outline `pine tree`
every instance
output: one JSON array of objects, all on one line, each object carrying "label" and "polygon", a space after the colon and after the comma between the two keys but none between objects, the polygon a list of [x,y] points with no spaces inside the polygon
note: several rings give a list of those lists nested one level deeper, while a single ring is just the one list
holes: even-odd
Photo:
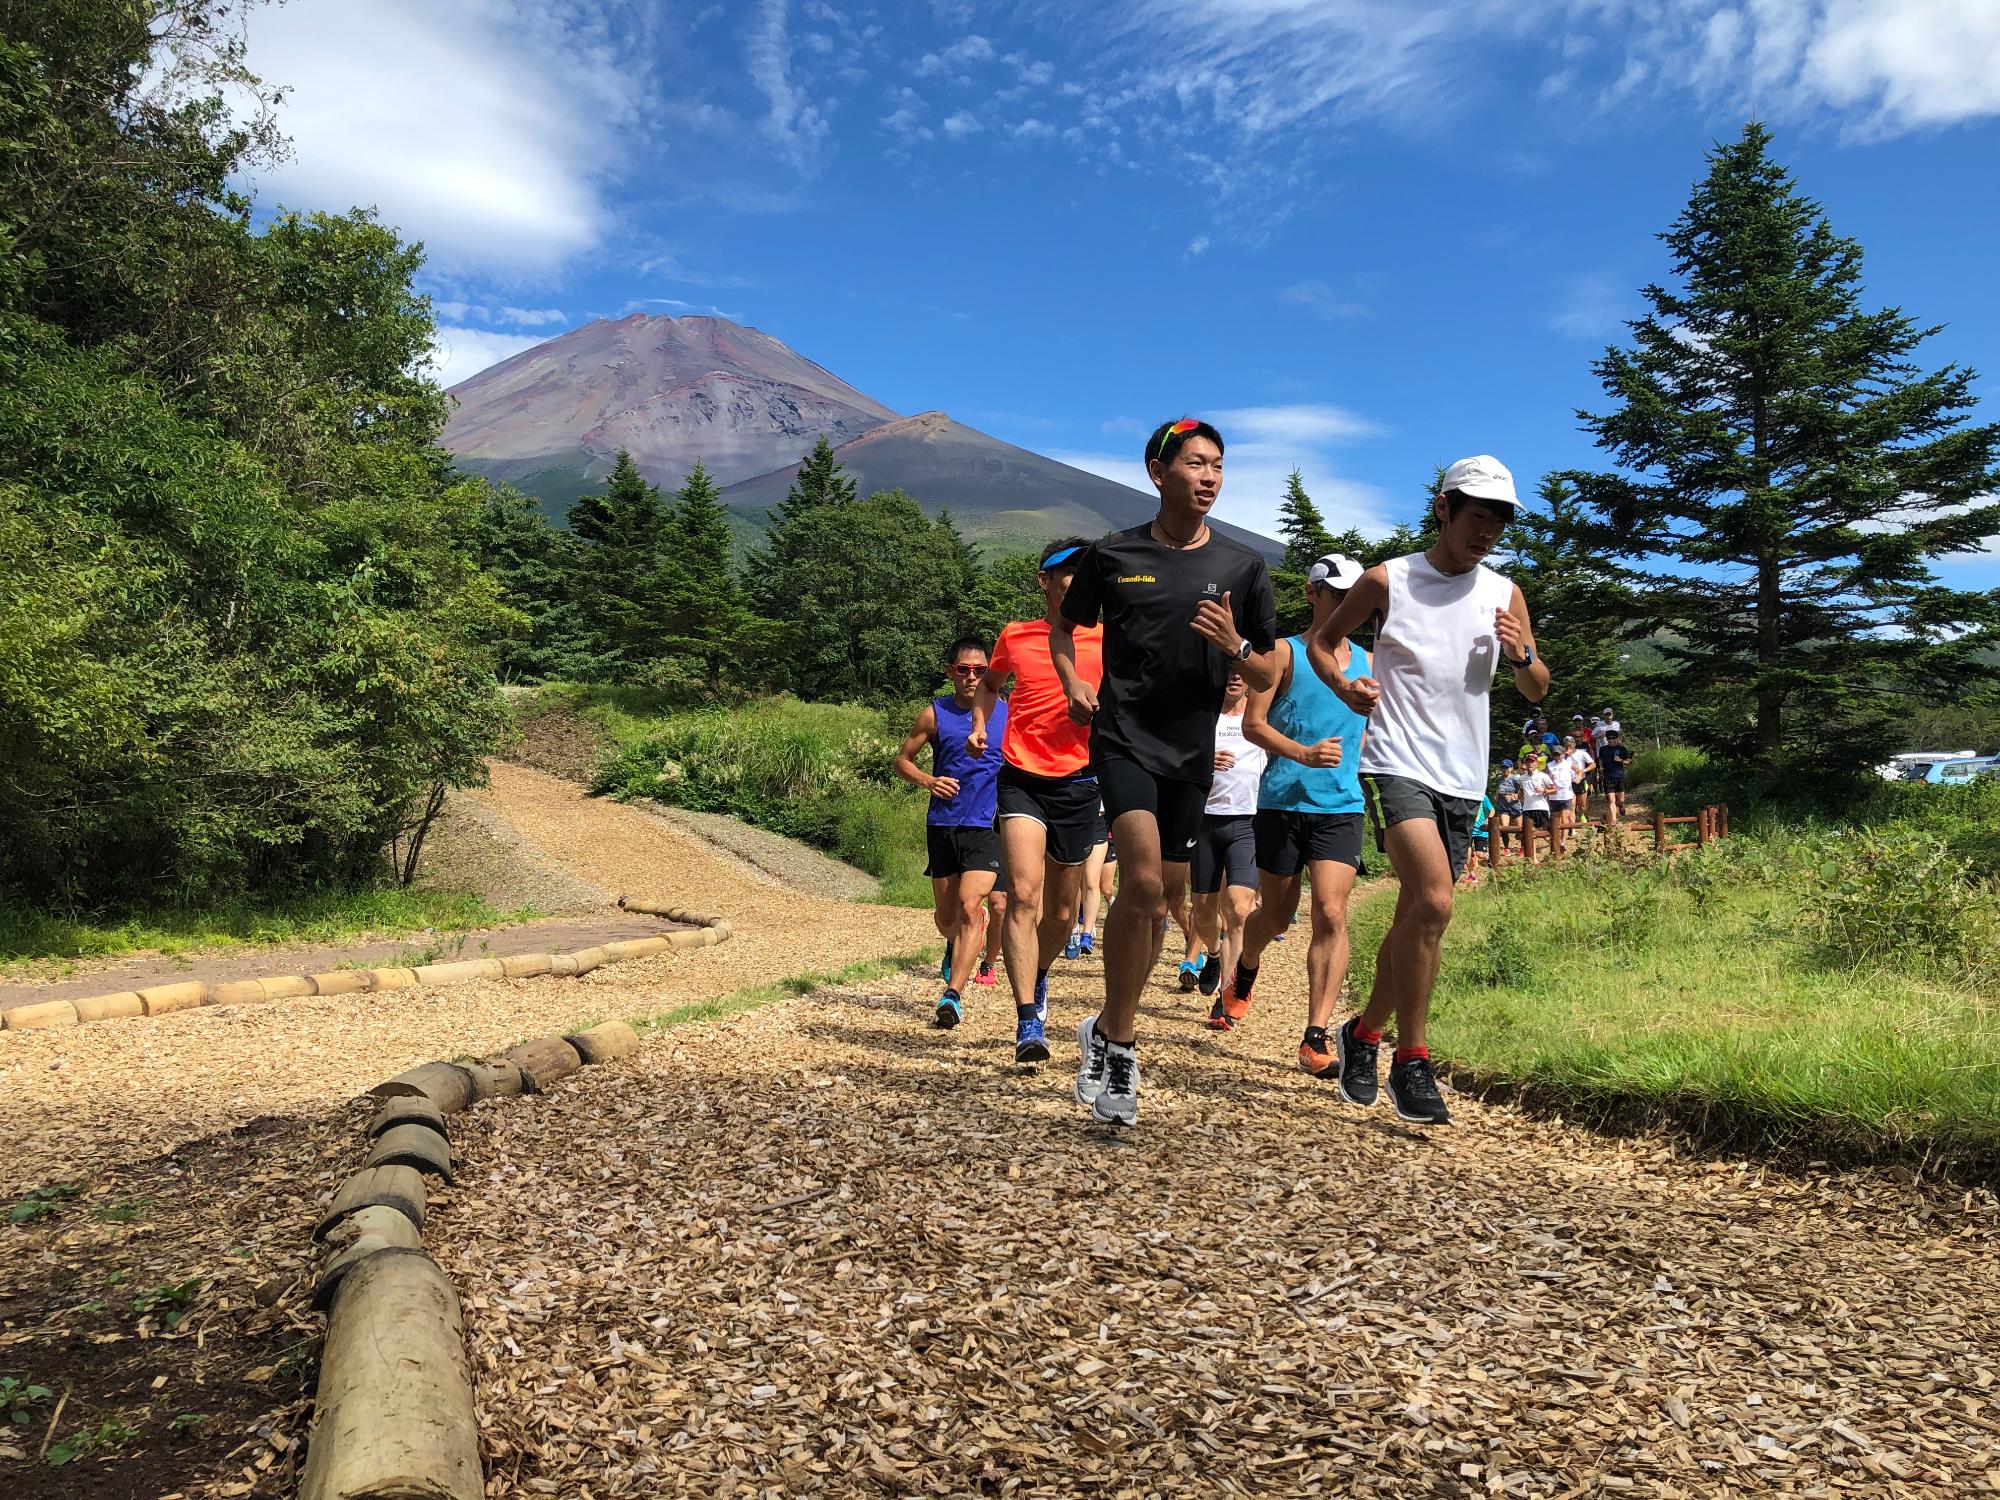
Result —
[{"label": "pine tree", "polygon": [[1324,517],[1304,489],[1301,472],[1295,468],[1288,476],[1286,494],[1279,507],[1278,533],[1285,544],[1285,554],[1278,567],[1286,572],[1304,574],[1317,559],[1334,549],[1334,540],[1326,525]]},{"label": "pine tree", "polygon": [[731,529],[716,484],[698,460],[667,513],[667,544],[657,580],[661,642],[667,650],[692,656],[701,664],[704,687],[712,697],[723,692],[725,668],[734,665],[739,673],[760,656],[777,628],[753,610],[733,565]]},{"label": "pine tree", "polygon": [[1614,408],[1578,416],[1619,468],[1571,476],[1590,522],[1577,539],[1632,560],[1648,614],[1677,637],[1668,644],[1674,692],[1700,713],[1695,733],[1713,750],[1753,760],[1763,769],[1857,769],[1905,705],[1952,693],[1994,671],[1976,660],[2000,616],[1994,597],[1939,587],[1930,562],[1974,550],[2000,528],[2000,506],[1979,499],[1993,491],[2000,428],[1970,424],[1973,372],[1953,365],[1923,375],[1910,358],[1931,332],[1894,309],[1863,311],[1860,244],[1840,236],[1770,154],[1770,134],[1752,123],[1737,141],[1715,148],[1685,210],[1664,236],[1679,286],[1645,288],[1651,312],[1632,323],[1633,346],[1612,348],[1593,366]]},{"label": "pine tree", "polygon": [[774,530],[823,505],[848,505],[856,501],[856,483],[839,465],[827,436],[823,433],[817,437],[814,447],[802,462],[786,496],[774,509]]},{"label": "pine tree", "polygon": [[829,507],[850,507],[856,503],[856,481],[842,469],[825,434],[819,435],[811,452],[803,459],[785,497],[772,510],[764,544],[752,552],[749,560],[755,600],[766,615],[785,619],[787,601],[796,597],[794,574],[800,561],[804,522]]},{"label": "pine tree", "polygon": [[537,681],[565,678],[587,680],[599,674],[599,664],[590,658],[588,636],[572,592],[573,554],[585,544],[549,523],[532,498],[504,486],[490,486],[474,532],[480,566],[500,583],[505,603],[522,617],[494,645],[496,664],[502,681]]},{"label": "pine tree", "polygon": [[660,651],[661,592],[668,562],[667,509],[658,489],[646,481],[628,451],[620,449],[603,492],[580,497],[567,512],[570,531],[586,545],[578,549],[571,581],[592,654],[605,674],[618,681],[632,681]]}]

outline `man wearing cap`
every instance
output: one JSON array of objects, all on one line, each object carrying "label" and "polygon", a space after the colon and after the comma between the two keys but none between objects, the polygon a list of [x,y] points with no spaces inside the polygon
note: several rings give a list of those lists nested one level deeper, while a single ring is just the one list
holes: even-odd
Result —
[{"label": "man wearing cap", "polygon": [[[1143,456],[1161,503],[1152,522],[1104,537],[1087,548],[1051,632],[1051,650],[1075,720],[1091,724],[1091,756],[1121,861],[1120,893],[1106,922],[1104,1009],[1078,1027],[1081,1060],[1074,1093],[1101,1123],[1134,1123],[1139,1074],[1134,1049],[1138,1001],[1160,949],[1172,900],[1185,885],[1213,775],[1215,726],[1232,663],[1253,692],[1273,683],[1276,608],[1264,558],[1212,530],[1206,521],[1222,484],[1223,442],[1213,425],[1189,418],[1162,424],[1147,441]],[[1075,671],[1072,629],[1104,622],[1102,690],[1091,688]]]},{"label": "man wearing cap", "polygon": [[1493,846],[1496,865],[1504,853],[1508,832],[1515,832],[1518,838],[1523,818],[1523,777],[1517,771],[1515,758],[1501,760],[1501,770],[1493,791],[1495,806],[1493,824],[1496,837]]},{"label": "man wearing cap", "polygon": [[[1398,1115],[1417,1123],[1445,1124],[1451,1119],[1431,1066],[1425,1027],[1444,934],[1487,780],[1491,685],[1503,665],[1526,700],[1540,703],[1547,695],[1550,674],[1535,652],[1529,611],[1517,586],[1485,565],[1520,504],[1511,474],[1498,460],[1481,454],[1452,464],[1433,503],[1439,535],[1428,551],[1395,558],[1366,571],[1332,615],[1308,637],[1310,665],[1344,703],[1370,718],[1359,770],[1399,884],[1397,910],[1382,944],[1368,1006],[1334,1033],[1341,1097],[1370,1106],[1378,1096],[1378,1046],[1393,1018],[1397,1042],[1388,1082]],[[1352,631],[1379,613],[1372,675],[1349,679],[1338,649]]]},{"label": "man wearing cap", "polygon": [[[1276,644],[1277,680],[1270,688],[1250,694],[1243,734],[1269,756],[1259,788],[1255,833],[1261,904],[1246,924],[1241,955],[1209,1021],[1211,1027],[1226,1030],[1246,1019],[1264,949],[1292,920],[1301,896],[1301,873],[1310,873],[1312,894],[1306,1024],[1298,1054],[1299,1067],[1315,1077],[1330,1078],[1335,1070],[1329,1028],[1349,963],[1348,904],[1361,865],[1364,807],[1358,768],[1367,721],[1339,699],[1309,667],[1308,642],[1364,572],[1358,561],[1332,552],[1313,563],[1305,584],[1313,621],[1302,634]],[[1349,679],[1367,676],[1370,658],[1361,647],[1343,637],[1334,654]]]},{"label": "man wearing cap", "polygon": [[[968,745],[983,754],[991,728],[1004,722],[996,794],[1001,866],[1011,893],[1003,931],[1003,949],[1016,1007],[1016,1063],[1047,1061],[1046,1026],[1048,972],[1067,942],[1082,887],[1085,866],[1098,839],[1099,788],[1089,769],[1088,727],[1070,718],[1067,695],[1051,658],[1050,635],[1086,542],[1073,537],[1052,542],[1043,550],[1036,577],[1047,607],[1042,620],[1013,622],[1002,628],[973,706]],[[1093,688],[1101,677],[1102,628],[1084,627],[1072,633],[1073,671]],[[1010,678],[1015,687],[1005,702],[999,693]]]},{"label": "man wearing cap", "polygon": [[1607,799],[1606,822],[1614,824],[1624,819],[1626,808],[1627,767],[1635,757],[1629,747],[1623,743],[1621,730],[1614,722],[1605,729],[1603,746],[1599,754],[1600,772]]}]

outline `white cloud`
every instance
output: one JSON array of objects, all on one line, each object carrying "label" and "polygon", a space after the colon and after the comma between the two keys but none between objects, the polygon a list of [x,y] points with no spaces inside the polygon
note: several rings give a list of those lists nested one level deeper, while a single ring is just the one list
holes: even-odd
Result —
[{"label": "white cloud", "polygon": [[922,56],[916,65],[916,72],[921,76],[956,76],[963,79],[973,64],[992,61],[997,53],[991,41],[982,35],[970,34],[947,47]]},{"label": "white cloud", "polygon": [[747,36],[746,53],[751,81],[768,102],[762,129],[792,167],[803,174],[816,171],[831,127],[823,112],[813,104],[792,77],[787,0],[761,0]]},{"label": "white cloud", "polygon": [[1211,242],[1209,235],[1204,234],[1195,236],[1189,243],[1186,253],[1188,257],[1199,257],[1209,249]]},{"label": "white cloud", "polygon": [[509,8],[488,0],[409,6],[388,0],[256,8],[246,19],[249,64],[268,84],[290,90],[278,121],[293,143],[292,159],[259,172],[252,183],[262,196],[290,207],[333,210],[372,204],[401,234],[424,241],[434,264],[508,273],[542,273],[598,243],[612,223],[595,164],[612,158],[611,144],[633,120],[645,77],[570,11]]},{"label": "white cloud", "polygon": [[1030,117],[1023,120],[1013,128],[1013,135],[1019,139],[1028,140],[1053,138],[1057,133],[1054,127],[1039,118]]},{"label": "white cloud", "polygon": [[567,314],[559,309],[527,309],[511,306],[496,307],[459,300],[434,300],[432,304],[433,316],[448,323],[461,324],[469,319],[487,323],[502,323],[520,327],[534,327],[567,321]]},{"label": "white cloud", "polygon": [[967,111],[959,110],[947,117],[942,123],[941,128],[946,136],[954,140],[960,140],[983,129],[980,122]]},{"label": "white cloud", "polygon": [[543,336],[506,334],[465,327],[440,326],[432,352],[432,376],[447,389],[504,360],[546,341]]},{"label": "white cloud", "polygon": [[743,313],[726,311],[716,306],[690,303],[679,299],[659,297],[629,299],[621,309],[621,315],[652,308],[668,309],[674,312],[721,318],[734,322],[743,322]]},{"label": "white cloud", "polygon": [[1565,293],[1562,303],[1549,320],[1549,328],[1566,336],[1591,341],[1602,341],[1616,337],[1624,331],[1624,321],[1631,310],[1632,295],[1606,273],[1590,273],[1575,278]]},{"label": "white cloud", "polygon": [[1381,436],[1386,430],[1370,419],[1332,404],[1301,403],[1297,404],[1226,409],[1211,413],[1209,417],[1229,442],[1233,435],[1250,441],[1308,446],[1324,446]]},{"label": "white cloud", "polygon": [[1339,296],[1325,280],[1311,279],[1291,285],[1278,295],[1281,302],[1302,306],[1324,322],[1364,315],[1367,310],[1364,304]]}]

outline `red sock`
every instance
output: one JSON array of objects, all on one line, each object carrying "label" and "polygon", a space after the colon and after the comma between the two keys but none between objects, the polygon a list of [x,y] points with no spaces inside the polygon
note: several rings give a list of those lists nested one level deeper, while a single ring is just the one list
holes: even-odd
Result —
[{"label": "red sock", "polygon": [[1383,1034],[1380,1030],[1371,1031],[1365,1027],[1357,1020],[1354,1027],[1354,1034],[1357,1040],[1368,1045],[1376,1045],[1382,1040]]},{"label": "red sock", "polygon": [[1399,1063],[1418,1058],[1429,1060],[1428,1047],[1402,1048],[1398,1047],[1393,1054],[1393,1062]]}]

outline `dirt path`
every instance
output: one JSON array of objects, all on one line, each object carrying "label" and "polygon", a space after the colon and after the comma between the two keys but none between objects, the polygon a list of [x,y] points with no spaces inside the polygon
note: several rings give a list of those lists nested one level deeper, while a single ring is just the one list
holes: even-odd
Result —
[{"label": "dirt path", "polygon": [[1454,1129],[1422,1135],[1348,1106],[1292,1066],[1302,943],[1267,957],[1264,1002],[1227,1038],[1200,1029],[1201,1001],[1155,987],[1142,1018],[1142,1122],[1121,1136],[1086,1125],[1069,1097],[1075,1026],[1099,983],[1092,962],[1059,968],[1051,1033],[1069,1032],[1039,1075],[1013,1067],[1006,995],[976,994],[958,1032],[928,1030],[927,977],[799,999],[727,1023],[657,1034],[639,1057],[518,1108],[476,1110],[457,1137],[486,1183],[440,1218],[439,1254],[465,1297],[493,1495],[1262,1494],[1515,1495],[1824,1493],[1958,1495],[1996,1490],[1992,1350],[2000,1345],[1994,1204],[1845,1175],[1804,1180],[1678,1155],[1665,1141],[1617,1142],[1464,1100]]},{"label": "dirt path", "polygon": [[826,900],[787,889],[766,874],[639,810],[587,798],[575,787],[542,773],[496,763],[491,787],[477,797],[578,878],[608,892],[642,893],[732,920],[737,936],[727,944],[599,970],[583,978],[484,982],[446,988],[199,1010],[151,1020],[106,1023],[60,1031],[0,1033],[0,1090],[6,1099],[6,1181],[12,1190],[76,1177],[266,1116],[321,1111],[416,1062],[492,1050],[588,1019],[641,1016],[808,971],[832,972],[856,960],[921,949],[937,941],[927,912]]}]

